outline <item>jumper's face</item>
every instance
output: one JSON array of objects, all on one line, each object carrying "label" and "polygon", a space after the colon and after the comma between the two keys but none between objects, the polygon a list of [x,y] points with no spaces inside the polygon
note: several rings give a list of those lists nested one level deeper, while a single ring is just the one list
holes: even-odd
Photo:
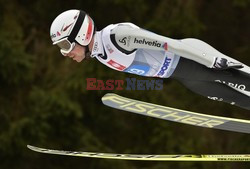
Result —
[{"label": "jumper's face", "polygon": [[66,54],[62,54],[66,57],[67,57],[71,58],[76,61],[79,62],[80,62],[85,59],[86,55],[85,56],[86,49],[87,48],[79,45],[80,44],[75,44],[74,48],[68,53]]}]

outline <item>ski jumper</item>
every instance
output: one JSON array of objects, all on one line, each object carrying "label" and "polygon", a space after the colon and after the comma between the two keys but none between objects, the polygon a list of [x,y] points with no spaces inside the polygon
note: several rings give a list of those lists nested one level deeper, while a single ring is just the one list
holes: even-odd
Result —
[{"label": "ski jumper", "polygon": [[212,69],[216,58],[225,58],[234,62],[239,62],[219,52],[209,45],[204,42],[197,39],[187,39],[177,40],[158,35],[140,28],[132,23],[121,23],[119,24],[111,24],[95,34],[93,48],[91,53],[92,57],[96,57],[98,61],[115,70],[135,74],[142,76],[164,78],[171,78],[176,79],[183,83],[187,88],[212,100],[223,101],[250,110],[250,68],[246,65],[240,70],[233,69],[219,70]]}]

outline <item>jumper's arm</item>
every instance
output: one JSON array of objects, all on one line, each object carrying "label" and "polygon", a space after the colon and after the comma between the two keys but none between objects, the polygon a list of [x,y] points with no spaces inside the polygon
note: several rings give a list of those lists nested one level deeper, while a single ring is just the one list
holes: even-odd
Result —
[{"label": "jumper's arm", "polygon": [[[179,40],[173,39],[159,35],[143,29],[136,27],[132,27],[126,24],[122,24],[113,29],[111,33],[115,35],[115,39],[117,44],[122,48],[128,51],[131,51],[135,49],[142,48],[157,50],[166,50],[173,53],[185,58],[190,59],[206,66],[212,68],[215,62],[216,58],[229,58],[229,57],[221,53],[206,43],[200,40],[196,39],[185,39]],[[235,60],[234,61],[239,62]]]}]

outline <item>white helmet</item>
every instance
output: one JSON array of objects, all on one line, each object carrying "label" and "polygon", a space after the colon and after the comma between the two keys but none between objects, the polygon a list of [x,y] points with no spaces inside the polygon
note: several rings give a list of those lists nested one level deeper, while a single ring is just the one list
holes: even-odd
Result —
[{"label": "white helmet", "polygon": [[93,36],[95,28],[94,27],[94,23],[90,16],[83,11],[81,10],[69,10],[62,13],[55,18],[51,26],[50,31],[50,35],[54,46],[56,43],[61,49],[61,53],[65,55],[66,54],[70,52],[74,47],[76,42],[77,43],[82,46],[88,46]]}]

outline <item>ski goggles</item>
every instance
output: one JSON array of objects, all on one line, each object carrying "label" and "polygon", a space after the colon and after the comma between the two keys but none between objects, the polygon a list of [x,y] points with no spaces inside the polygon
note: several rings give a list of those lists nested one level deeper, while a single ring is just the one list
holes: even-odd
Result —
[{"label": "ski goggles", "polygon": [[58,41],[53,43],[53,45],[57,45],[60,49],[60,52],[63,53],[61,54],[65,56],[67,54],[72,51],[75,46],[75,42],[73,42],[71,43],[68,39],[68,37],[67,37],[65,38],[64,38]]}]

